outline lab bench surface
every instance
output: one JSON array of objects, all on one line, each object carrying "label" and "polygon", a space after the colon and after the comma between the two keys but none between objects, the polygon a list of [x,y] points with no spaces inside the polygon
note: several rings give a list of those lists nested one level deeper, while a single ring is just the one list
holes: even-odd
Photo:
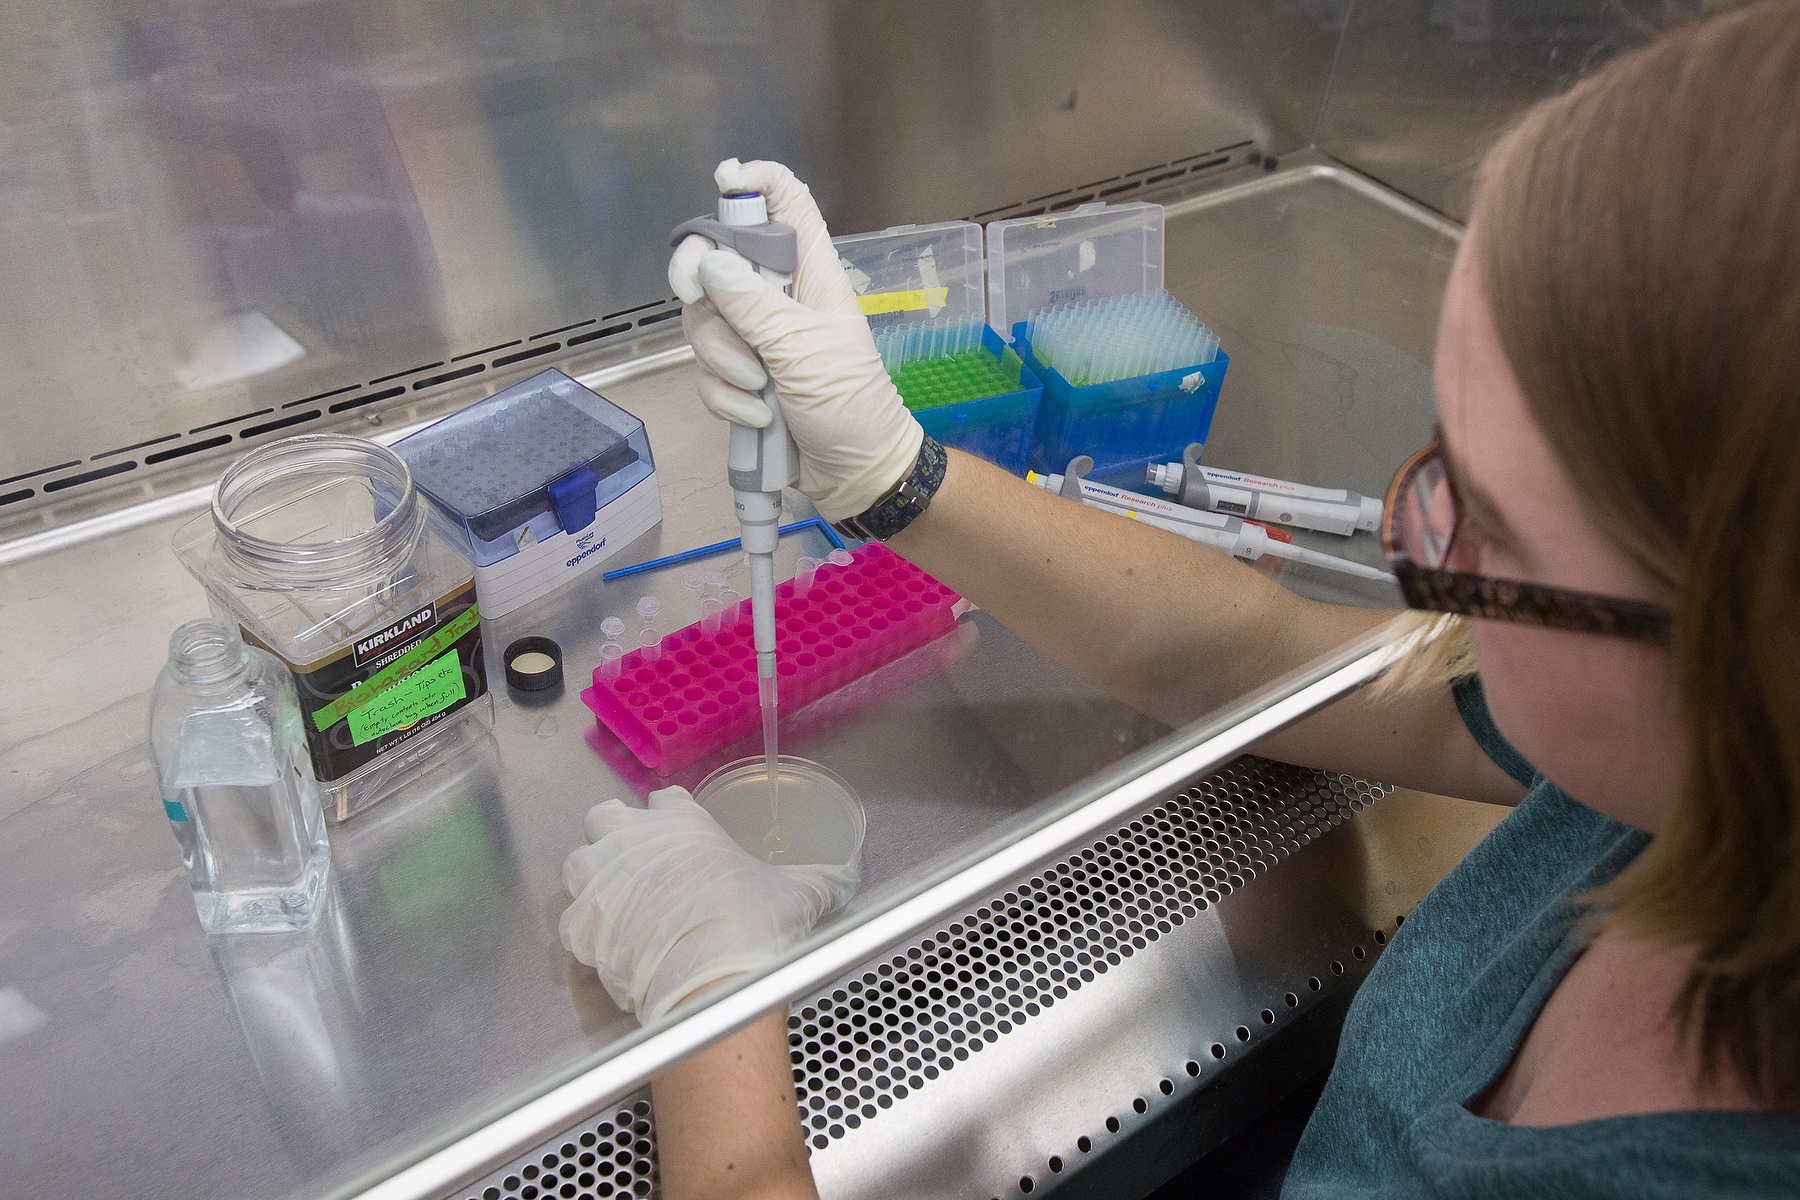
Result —
[{"label": "lab bench surface", "polygon": [[[607,796],[641,794],[655,781],[598,753],[578,690],[598,656],[600,622],[655,588],[672,627],[698,616],[676,570],[600,586],[597,573],[486,628],[490,680],[500,681],[499,649],[529,632],[560,642],[569,674],[562,691],[534,701],[497,688],[492,738],[333,832],[335,885],[313,936],[204,938],[194,916],[145,745],[148,695],[172,628],[205,610],[205,598],[168,549],[186,511],[118,528],[0,568],[0,611],[12,636],[0,724],[0,1139],[7,1191],[23,1195],[318,1196],[379,1174],[577,1070],[637,1027],[558,943],[562,858],[579,842],[581,813]],[[1304,155],[1276,173],[1169,200],[1168,271],[1172,289],[1224,337],[1234,364],[1208,453],[1209,462],[1376,494],[1430,427],[1428,353],[1455,230],[1325,160]],[[1096,693],[977,612],[950,634],[784,722],[784,750],[825,762],[857,788],[869,809],[863,892],[843,921],[878,907],[934,865],[993,843],[1051,796],[1169,732]],[[827,1195],[867,1194],[869,1165],[932,1152],[933,1139],[979,1140],[984,1121],[1015,1129],[1033,1110],[996,1111],[991,1087],[1024,1088],[1067,1111],[1084,1084],[1060,1067],[1072,1044],[1139,1026],[1146,1047],[1213,1002],[1219,1021],[1237,1013],[1194,981],[1193,970],[1273,981],[1347,932],[1386,929],[1492,822],[1448,800],[1387,798],[1340,830],[1138,955],[1135,961],[990,1052],[815,1153]],[[620,565],[735,535],[723,470],[725,428],[698,412],[689,366],[673,366],[600,387],[649,426],[664,498],[664,522],[607,563]],[[1290,568],[1284,580],[1318,598],[1393,605],[1391,591]],[[1374,539],[1296,538],[1374,563]],[[825,548],[809,534],[783,541],[780,566]],[[1036,1134],[990,1138],[997,1164]],[[740,747],[674,776],[689,785]]]}]

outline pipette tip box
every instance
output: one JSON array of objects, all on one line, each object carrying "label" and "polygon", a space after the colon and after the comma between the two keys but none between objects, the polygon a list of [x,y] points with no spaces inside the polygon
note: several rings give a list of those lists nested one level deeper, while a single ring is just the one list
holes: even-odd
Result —
[{"label": "pipette tip box", "polygon": [[[788,714],[955,629],[957,594],[876,542],[853,551],[850,565],[820,567],[810,590],[798,596],[792,579],[776,587],[779,712]],[[656,774],[668,776],[761,727],[750,606],[746,600],[710,635],[697,623],[663,637],[654,659],[637,649],[620,658],[618,675],[608,678],[598,668],[580,697],[599,722]]]},{"label": "pipette tip box", "polygon": [[[905,402],[925,431],[941,444],[968,452],[1021,476],[1025,470],[1043,393],[1042,384],[1016,353],[986,324],[985,283],[981,225],[965,221],[947,221],[837,237],[833,243],[879,346],[912,332],[918,345],[903,354],[904,365],[888,364]],[[951,333],[933,351],[932,332]],[[968,337],[953,336],[959,327]]]},{"label": "pipette tip box", "polygon": [[1178,458],[1187,444],[1206,440],[1229,359],[1221,350],[1213,361],[1078,388],[1036,354],[1025,333],[1031,315],[1056,306],[1164,291],[1164,208],[1151,202],[1085,204],[1067,212],[995,221],[986,226],[988,312],[991,325],[1005,333],[1044,389],[1028,462],[1039,473],[1061,473],[1070,459],[1084,453],[1094,458],[1093,478],[1141,486],[1142,472],[1148,464]]},{"label": "pipette tip box", "polygon": [[649,440],[643,422],[559,370],[551,368],[396,442],[394,450],[407,462],[417,488],[458,530],[461,549],[474,562],[478,602],[484,618],[500,617],[560,587],[600,563],[661,521],[660,495]]},{"label": "pipette tip box", "polygon": [[1207,438],[1230,357],[1221,349],[1212,361],[1107,383],[1076,387],[1038,358],[1026,334],[1026,321],[1014,325],[1014,346],[1042,383],[1043,395],[1029,457],[1029,468],[1043,474],[1061,473],[1071,458],[1085,454],[1094,458],[1093,477],[1115,482],[1122,476],[1133,486],[1141,486],[1146,467]]},{"label": "pipette tip box", "polygon": [[944,446],[960,449],[1022,476],[1026,470],[1045,389],[1023,358],[1006,345],[994,331],[983,326],[981,354],[993,356],[1001,370],[1015,377],[1015,387],[990,396],[913,409],[913,414],[927,434]]}]

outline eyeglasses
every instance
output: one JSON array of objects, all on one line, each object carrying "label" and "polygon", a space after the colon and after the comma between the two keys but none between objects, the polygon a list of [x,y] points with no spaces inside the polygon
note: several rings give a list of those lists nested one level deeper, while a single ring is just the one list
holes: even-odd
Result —
[{"label": "eyeglasses", "polygon": [[1649,603],[1561,589],[1533,583],[1500,579],[1454,569],[1460,513],[1456,490],[1438,439],[1406,461],[1390,486],[1383,517],[1383,544],[1408,606],[1419,609],[1669,644],[1673,616],[1668,609]]}]

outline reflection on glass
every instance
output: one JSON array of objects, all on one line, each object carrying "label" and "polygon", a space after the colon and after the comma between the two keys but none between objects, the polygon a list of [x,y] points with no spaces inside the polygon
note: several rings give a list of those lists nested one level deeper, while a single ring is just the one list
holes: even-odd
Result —
[{"label": "reflection on glass", "polygon": [[332,1161],[362,1143],[372,1097],[363,1012],[365,1001],[356,948],[337,886],[329,886],[317,923],[311,930],[297,933],[217,936],[208,943],[284,1145],[299,1161]]},{"label": "reflection on glass", "polygon": [[480,1029],[502,1027],[521,944],[512,848],[502,812],[497,745],[486,736],[393,795],[389,802],[335,829],[334,884],[312,932],[212,938],[211,954],[285,1146],[310,1176],[329,1173],[343,1159],[415,1127],[421,1095],[467,1092],[474,1078],[468,1055],[481,1052]]}]

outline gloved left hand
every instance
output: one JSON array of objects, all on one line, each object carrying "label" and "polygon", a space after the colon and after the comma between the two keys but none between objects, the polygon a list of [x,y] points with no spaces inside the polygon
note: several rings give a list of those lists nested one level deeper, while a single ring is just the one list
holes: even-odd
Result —
[{"label": "gloved left hand", "polygon": [[558,928],[564,944],[579,961],[594,967],[613,1001],[647,1022],[657,1021],[703,987],[766,966],[807,935],[818,919],[853,895],[858,879],[856,870],[814,865],[773,866],[746,853],[682,787],[652,792],[643,810],[613,799],[592,807],[584,819],[588,844],[570,853],[563,867],[564,883],[575,900],[563,914]]}]

